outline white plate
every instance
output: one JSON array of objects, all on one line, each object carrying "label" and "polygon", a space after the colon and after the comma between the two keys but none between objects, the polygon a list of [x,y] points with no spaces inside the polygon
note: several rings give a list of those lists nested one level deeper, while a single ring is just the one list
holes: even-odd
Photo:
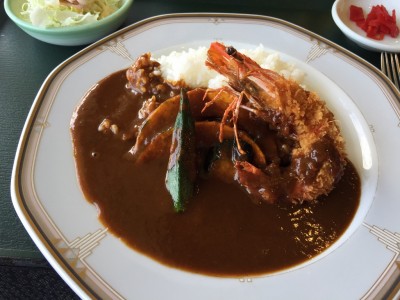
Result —
[{"label": "white plate", "polygon": [[[47,78],[38,94],[24,128],[14,165],[11,190],[15,209],[30,235],[48,260],[69,285],[83,298],[178,299],[264,299],[269,297],[287,299],[349,299],[381,297],[399,291],[400,213],[400,170],[399,107],[400,95],[393,86],[376,68],[337,45],[300,27],[278,19],[260,16],[225,14],[181,14],[155,17],[130,26],[83,50],[60,65]],[[216,39],[238,47],[257,47],[260,43],[268,48],[281,53],[281,59],[295,64],[307,73],[306,83],[309,88],[318,92],[339,119],[347,144],[348,152],[362,179],[362,193],[360,207],[348,230],[333,246],[311,261],[280,273],[254,278],[217,278],[193,274],[166,267],[128,248],[98,221],[96,209],[84,199],[76,179],[69,125],[72,113],[86,91],[98,81],[112,72],[128,67],[137,56],[148,51],[158,54],[191,46],[207,45]]]},{"label": "white plate", "polygon": [[368,50],[377,51],[400,52],[400,35],[395,38],[386,35],[383,40],[375,40],[367,37],[364,31],[356,25],[356,23],[350,20],[350,15],[349,10],[351,5],[362,7],[365,17],[370,11],[373,5],[385,5],[390,15],[395,8],[396,12],[396,16],[397,26],[400,26],[400,2],[396,0],[336,0],[333,4],[331,13],[334,21],[341,31],[350,39],[362,47]]}]

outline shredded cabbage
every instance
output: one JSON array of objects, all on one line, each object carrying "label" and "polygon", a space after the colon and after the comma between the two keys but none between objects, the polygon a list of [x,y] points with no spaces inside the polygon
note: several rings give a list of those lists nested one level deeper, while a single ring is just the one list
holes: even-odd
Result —
[{"label": "shredded cabbage", "polygon": [[69,2],[65,0],[27,0],[22,6],[21,14],[27,17],[27,18],[33,25],[41,27],[58,27],[92,23],[109,15],[116,11],[121,5],[121,0],[69,0]]}]

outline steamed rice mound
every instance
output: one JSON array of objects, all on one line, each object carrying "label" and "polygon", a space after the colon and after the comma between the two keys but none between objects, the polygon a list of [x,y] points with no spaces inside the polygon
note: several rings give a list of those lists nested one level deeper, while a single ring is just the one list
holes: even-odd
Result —
[{"label": "steamed rice mound", "polygon": [[[188,86],[192,88],[200,87],[219,88],[227,84],[225,81],[225,77],[212,70],[205,66],[208,48],[204,47],[200,47],[196,49],[191,48],[181,51],[174,51],[167,55],[163,55],[158,58],[153,58],[161,64],[160,68],[163,78],[171,82],[177,82],[183,79]],[[304,72],[298,69],[292,64],[285,62],[280,59],[279,53],[267,51],[262,44],[253,49],[241,49],[240,52],[248,56],[259,64],[262,68],[269,69],[278,73],[288,79],[291,79],[301,84],[305,76]]]}]

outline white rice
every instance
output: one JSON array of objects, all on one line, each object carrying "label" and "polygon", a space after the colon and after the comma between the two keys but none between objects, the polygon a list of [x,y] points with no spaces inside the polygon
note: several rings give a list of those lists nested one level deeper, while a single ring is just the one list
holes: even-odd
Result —
[{"label": "white rice", "polygon": [[[223,76],[205,66],[205,62],[208,48],[204,47],[200,47],[196,49],[191,48],[181,51],[174,51],[167,55],[163,55],[158,58],[153,58],[161,64],[161,72],[164,78],[170,81],[178,81],[182,79],[192,88],[201,87],[218,88],[226,84],[225,79]],[[294,80],[301,84],[306,74],[294,65],[281,60],[278,52],[268,52],[263,45],[260,45],[253,49],[240,49],[239,51],[256,61],[261,67],[272,70],[280,74],[289,79]]]}]

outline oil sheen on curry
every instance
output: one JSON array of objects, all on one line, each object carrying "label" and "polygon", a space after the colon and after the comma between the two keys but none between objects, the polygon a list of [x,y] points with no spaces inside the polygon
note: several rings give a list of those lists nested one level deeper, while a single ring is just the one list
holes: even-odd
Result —
[{"label": "oil sheen on curry", "polygon": [[169,82],[162,77],[159,63],[146,54],[140,56],[130,68],[115,73],[103,79],[90,90],[76,110],[71,121],[71,128],[77,172],[81,187],[87,199],[98,207],[101,221],[130,247],[166,265],[192,272],[216,276],[244,276],[274,273],[304,262],[325,250],[342,235],[350,223],[358,207],[360,194],[360,179],[352,163],[347,159],[343,139],[332,114],[316,94],[306,90],[297,83],[270,70],[262,69],[257,63],[230,47],[213,42],[207,52],[206,66],[225,76],[228,84],[221,89],[191,88],[183,81]]}]

